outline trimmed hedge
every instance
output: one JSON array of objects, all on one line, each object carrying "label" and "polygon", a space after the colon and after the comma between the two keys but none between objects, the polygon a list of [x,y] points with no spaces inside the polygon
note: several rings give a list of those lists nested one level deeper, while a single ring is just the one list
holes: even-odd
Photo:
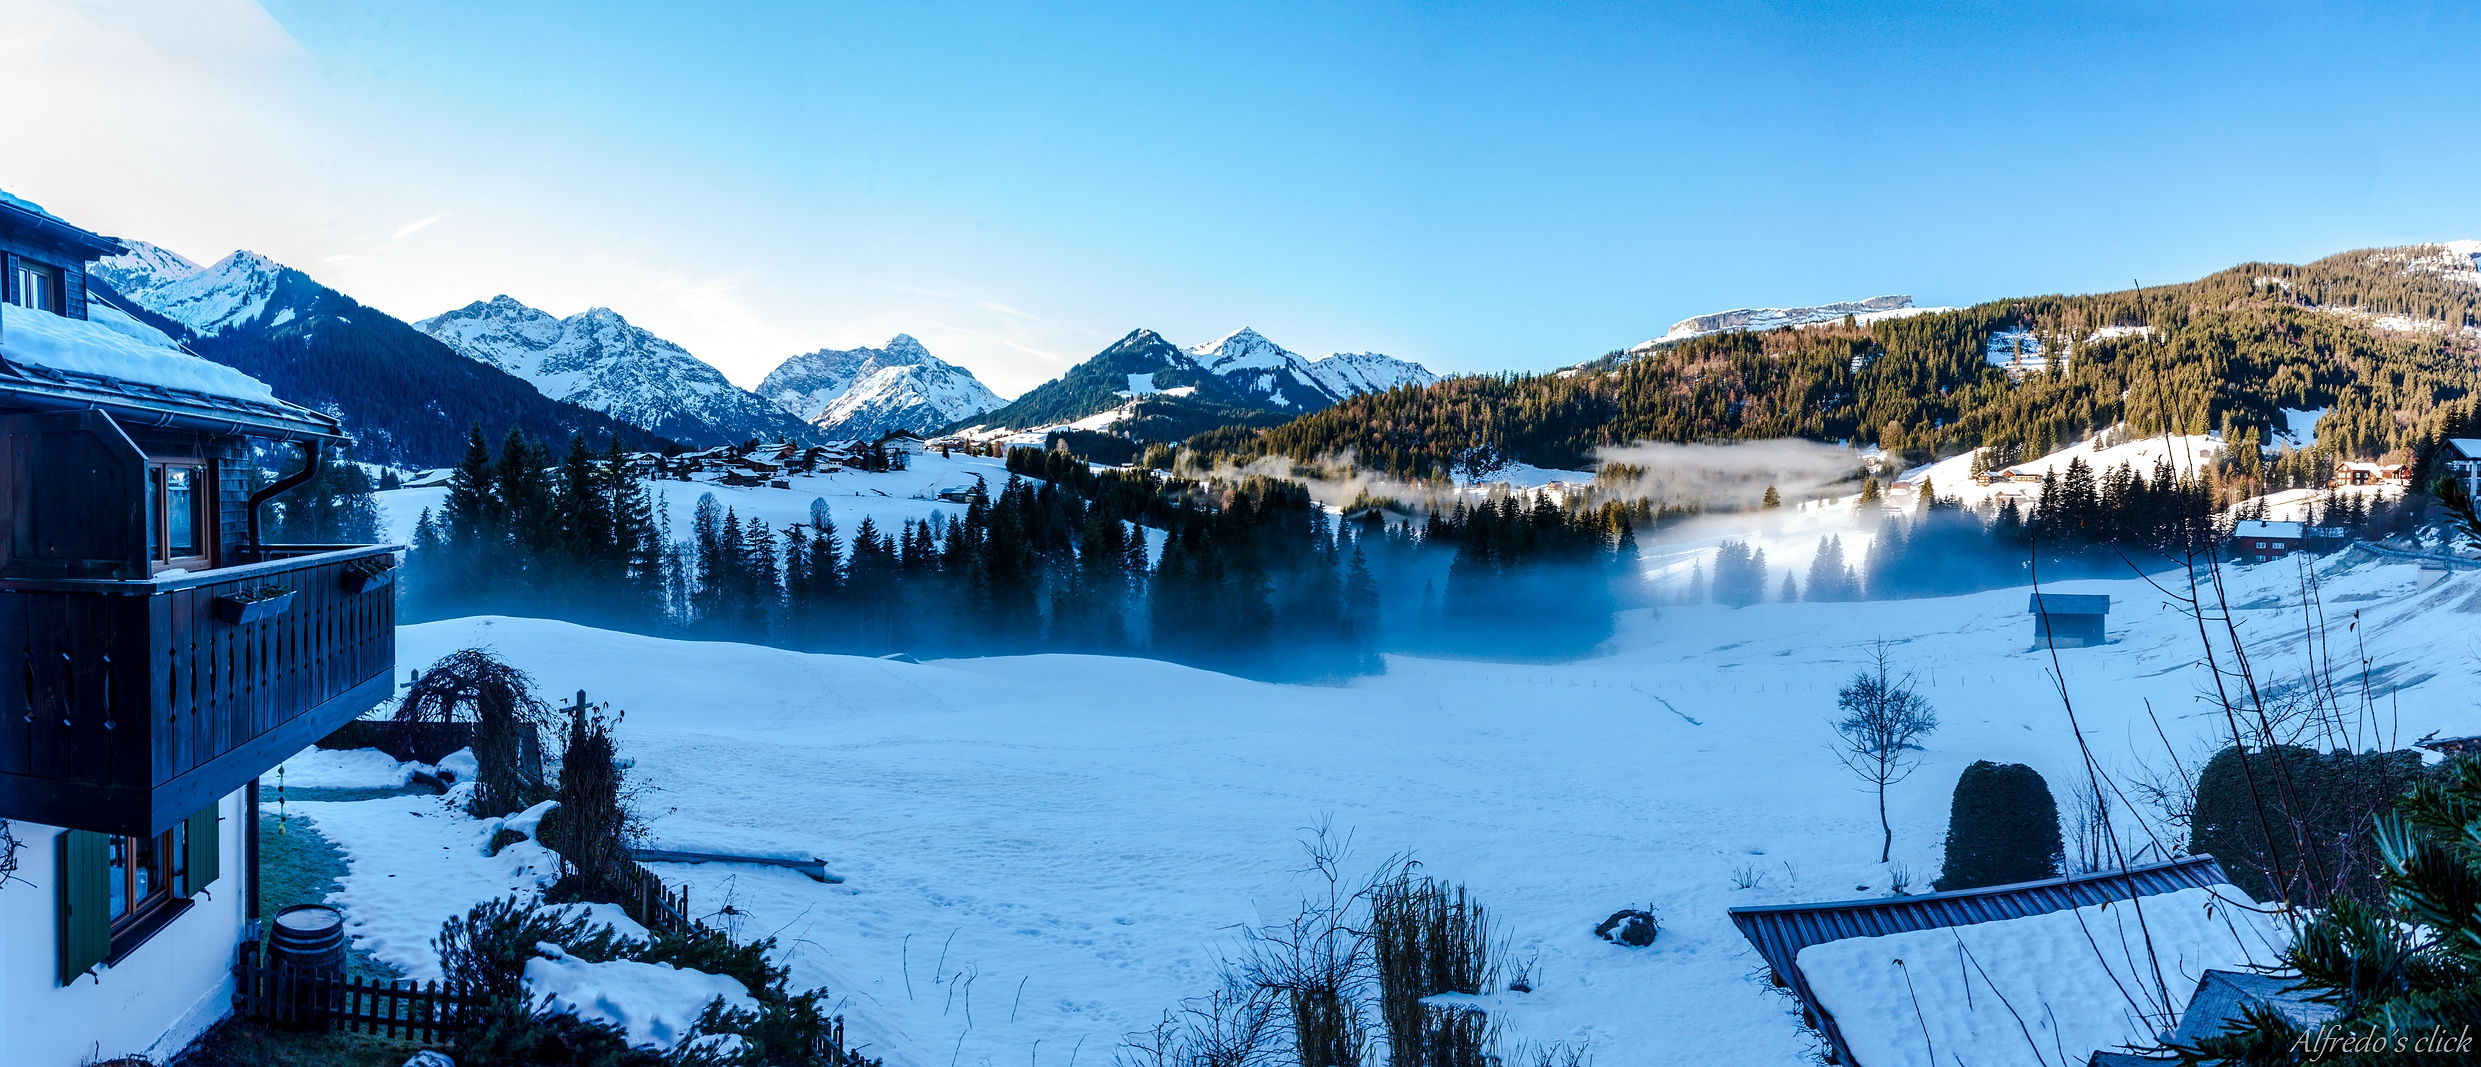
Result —
[{"label": "trimmed hedge", "polygon": [[[2405,750],[2357,754],[2341,751],[2322,754],[2302,746],[2248,749],[2244,768],[2240,749],[2225,748],[2210,760],[2198,777],[2189,851],[2214,855],[2235,885],[2263,903],[2287,896],[2294,902],[2315,905],[2337,894],[2373,900],[2378,876],[2370,834],[2375,813],[2391,809],[2394,801],[2426,776],[2419,751]],[[2278,859],[2288,881],[2288,894],[2277,893],[2273,878]],[[2309,863],[2302,863],[2297,840],[2304,836],[2315,845]],[[2261,822],[2250,786],[2252,776],[2266,815]],[[2289,789],[2278,786],[2278,768]],[[2270,848],[2265,830],[2274,831]]]},{"label": "trimmed hedge", "polygon": [[2042,776],[2027,765],[1976,761],[1960,776],[1953,798],[1942,873],[1932,886],[1938,892],[2016,883],[2057,877],[2065,854],[2057,805]]}]

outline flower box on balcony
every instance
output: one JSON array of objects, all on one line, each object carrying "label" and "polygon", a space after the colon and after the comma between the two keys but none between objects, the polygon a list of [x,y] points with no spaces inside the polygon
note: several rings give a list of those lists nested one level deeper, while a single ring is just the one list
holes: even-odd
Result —
[{"label": "flower box on balcony", "polygon": [[395,578],[395,569],[392,557],[384,556],[357,561],[344,568],[341,580],[343,587],[348,593],[360,593],[388,586]]},{"label": "flower box on balcony", "polygon": [[274,587],[265,587],[240,593],[215,597],[214,605],[217,618],[223,622],[239,625],[257,622],[277,616],[288,609],[295,595],[295,590]]}]

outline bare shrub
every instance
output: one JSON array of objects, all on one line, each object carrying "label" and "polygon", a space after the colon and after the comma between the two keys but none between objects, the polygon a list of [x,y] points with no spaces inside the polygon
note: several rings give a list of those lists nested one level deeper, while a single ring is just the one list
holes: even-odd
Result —
[{"label": "bare shrub", "polygon": [[1732,889],[1742,890],[1766,886],[1768,876],[1765,869],[1754,863],[1746,863],[1735,866],[1732,872]]},{"label": "bare shrub", "polygon": [[1382,1020],[1388,1035],[1389,1067],[1484,1067],[1497,1029],[1487,1017],[1473,1012],[1436,1009],[1421,1002],[1427,997],[1447,993],[1480,994],[1495,986],[1498,975],[1486,912],[1460,885],[1451,887],[1428,877],[1415,877],[1409,863],[1394,877],[1379,884],[1371,894],[1369,931]]},{"label": "bare shrub", "polygon": [[1207,995],[1187,1001],[1178,1012],[1167,1012],[1153,1029],[1129,1036],[1114,1059],[1120,1067],[1265,1067],[1276,1051],[1281,1025],[1277,1020],[1277,999],[1272,992],[1227,971],[1220,988]]},{"label": "bare shrub", "polygon": [[1347,891],[1341,867],[1350,854],[1349,836],[1338,837],[1323,819],[1302,843],[1311,863],[1306,871],[1323,883],[1321,892],[1303,901],[1300,911],[1287,925],[1256,932],[1256,947],[1245,966],[1246,976],[1255,984],[1282,996],[1287,1013],[1300,1067],[1360,1067],[1368,1054],[1368,1032],[1359,1002],[1367,965],[1366,941],[1353,925],[1356,910],[1365,900],[1369,890]]},{"label": "bare shrub", "polygon": [[532,695],[533,679],[524,672],[503,662],[486,649],[475,647],[452,653],[418,675],[394,714],[396,721],[414,723],[474,722],[478,781],[469,809],[474,816],[488,818],[514,813],[541,799],[546,790],[539,774],[524,759],[529,745],[539,751],[539,730],[551,713],[547,705]]},{"label": "bare shrub", "polygon": [[6,820],[0,820],[0,887],[4,887],[14,878],[19,866],[18,854],[22,843],[15,837],[10,823]]}]

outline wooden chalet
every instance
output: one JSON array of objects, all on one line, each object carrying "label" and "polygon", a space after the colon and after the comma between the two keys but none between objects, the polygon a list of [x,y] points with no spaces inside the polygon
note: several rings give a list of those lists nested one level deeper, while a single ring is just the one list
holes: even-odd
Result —
[{"label": "wooden chalet", "polygon": [[2344,462],[2336,465],[2328,483],[2328,488],[2335,489],[2364,486],[2408,486],[2411,479],[2410,465],[2385,464],[2365,462]]},{"label": "wooden chalet", "polygon": [[[19,882],[0,886],[0,1060],[66,1064],[133,1054],[164,1058],[225,1011],[233,950],[256,906],[255,778],[392,695],[395,660],[394,553],[389,546],[267,544],[259,534],[262,506],[316,474],[325,446],[346,440],[334,418],[276,399],[259,381],[193,354],[87,291],[84,265],[123,246],[0,193],[0,527],[0,816],[18,843]],[[298,453],[297,469],[252,492],[252,443]]]},{"label": "wooden chalet", "polygon": [[2243,520],[2236,523],[2231,538],[2232,550],[2237,561],[2261,563],[2280,559],[2306,548],[2311,528],[2304,523],[2257,520]]},{"label": "wooden chalet", "polygon": [[2464,483],[2468,498],[2481,500],[2481,439],[2469,438],[2450,438],[2443,443],[2436,456],[2437,466]]}]

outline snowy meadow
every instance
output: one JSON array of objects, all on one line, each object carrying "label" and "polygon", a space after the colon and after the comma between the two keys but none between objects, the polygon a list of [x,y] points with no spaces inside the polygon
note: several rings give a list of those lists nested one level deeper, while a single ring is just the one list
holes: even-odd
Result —
[{"label": "snowy meadow", "polygon": [[[2202,753],[2226,729],[2199,661],[2198,624],[2145,580],[2071,582],[2047,590],[2112,596],[2107,646],[2034,653],[2024,588],[1942,599],[1633,609],[1595,656],[1558,665],[1388,657],[1384,674],[1321,687],[1266,684],[1145,659],[1049,655],[912,663],[630,635],[538,619],[467,617],[404,628],[399,663],[416,668],[470,645],[491,648],[555,694],[580,689],[626,713],[617,731],[657,847],[756,854],[813,852],[843,881],[824,885],[789,870],[730,864],[654,864],[667,882],[691,886],[693,910],[748,937],[777,936],[798,982],[827,987],[862,1050],[894,1064],[1108,1064],[1122,1039],[1211,987],[1250,929],[1288,921],[1311,890],[1301,840],[1322,820],[1352,837],[1350,873],[1408,855],[1429,875],[1468,885],[1534,984],[1487,998],[1505,1047],[1566,1045],[1602,1064],[1799,1064],[1810,1055],[1794,1013],[1725,915],[1730,906],[1884,896],[1899,866],[1919,893],[1938,869],[1949,794],[1962,768],[1979,759],[2032,765],[2066,801],[2083,764],[2059,696],[2064,684],[2099,762],[2119,771]],[[2412,566],[2349,554],[2226,572],[2241,634],[2265,679],[2298,676],[2311,633],[2369,667],[2398,745],[2469,712],[2459,686],[2481,657],[2460,617],[2481,607],[2481,578],[2462,573],[2423,591]],[[489,831],[423,797],[304,809],[349,859],[338,900],[374,954],[420,975],[439,920],[538,877],[526,849],[480,856]],[[1836,692],[1884,637],[1941,717],[1919,773],[1892,788],[1896,864],[1879,865],[1876,799],[1830,752]],[[1596,939],[1594,924],[1628,906],[1656,913],[1661,936],[1641,950]],[[2303,595],[2313,565],[2321,610]]]}]

